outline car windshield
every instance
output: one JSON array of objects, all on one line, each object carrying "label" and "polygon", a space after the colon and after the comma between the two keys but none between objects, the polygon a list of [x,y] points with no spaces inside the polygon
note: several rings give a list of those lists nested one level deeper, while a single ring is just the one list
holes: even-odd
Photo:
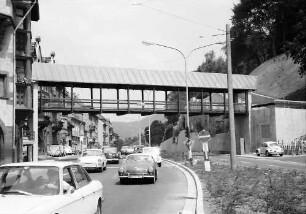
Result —
[{"label": "car windshield", "polygon": [[26,166],[20,166],[16,167],[0,167],[0,194],[6,195],[10,194],[25,195],[55,195],[59,194],[60,189],[59,178],[59,171],[57,167],[48,167]]},{"label": "car windshield", "polygon": [[159,149],[154,147],[150,147],[148,148],[143,148],[143,153],[152,153],[159,154]]},{"label": "car windshield", "polygon": [[109,148],[104,148],[104,153],[117,153],[117,148],[116,147],[113,147]]},{"label": "car windshield", "polygon": [[270,143],[269,146],[273,147],[274,146],[278,146],[278,144],[276,143]]},{"label": "car windshield", "polygon": [[83,154],[83,156],[101,156],[102,155],[102,151],[98,150],[86,150]]},{"label": "car windshield", "polygon": [[153,162],[152,156],[151,158],[149,155],[130,155],[132,156],[128,156],[126,159],[126,162]]}]

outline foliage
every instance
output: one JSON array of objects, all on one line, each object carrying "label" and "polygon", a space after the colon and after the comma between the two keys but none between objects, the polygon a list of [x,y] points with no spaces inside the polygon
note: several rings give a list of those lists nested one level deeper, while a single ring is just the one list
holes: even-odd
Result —
[{"label": "foliage", "polygon": [[216,73],[227,73],[227,65],[225,60],[221,57],[220,56],[217,60],[215,57],[215,53],[213,50],[205,54],[205,62],[204,62],[198,67],[197,72],[201,72]]},{"label": "foliage", "polygon": [[233,26],[231,31],[232,43],[232,60],[234,73],[248,74],[256,67],[267,60],[286,51],[296,62],[301,64],[301,73],[305,72],[305,65],[304,67],[306,57],[305,44],[305,17],[306,5],[304,0],[241,0],[241,3],[235,5],[233,10],[234,14],[232,21]]},{"label": "foliage", "polygon": [[115,147],[117,147],[118,151],[120,151],[124,143],[124,141],[122,139],[118,138],[114,143]]},{"label": "foliage", "polygon": [[306,180],[306,174],[303,172],[292,171],[284,172],[279,170],[252,168],[238,168],[236,171],[232,171],[228,165],[224,165],[212,164],[212,171],[210,172],[203,171],[203,163],[199,163],[193,167],[193,168],[205,183],[206,187],[217,206],[220,210],[214,213],[223,213],[230,214],[239,213],[243,214],[268,213],[292,213],[296,214],[303,213],[300,208],[305,196],[306,188],[305,184]]},{"label": "foliage", "polygon": [[[164,125],[161,121],[155,120],[154,120],[151,125],[150,128],[151,134],[150,132],[151,140],[151,145],[154,146],[159,146],[161,143],[164,137],[164,134],[165,130]],[[146,140],[147,142],[149,141],[148,136],[146,136]]]}]

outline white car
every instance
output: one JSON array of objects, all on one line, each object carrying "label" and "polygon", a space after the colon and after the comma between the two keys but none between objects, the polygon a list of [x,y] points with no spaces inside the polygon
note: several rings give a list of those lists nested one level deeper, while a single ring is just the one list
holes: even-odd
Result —
[{"label": "white car", "polygon": [[277,142],[269,141],[261,143],[260,147],[256,150],[256,155],[259,156],[262,154],[265,154],[267,156],[278,155],[283,156],[284,152],[284,150],[279,146]]},{"label": "white car", "polygon": [[78,160],[79,163],[87,170],[95,169],[101,172],[103,172],[103,170],[106,170],[107,166],[107,161],[106,157],[102,151],[101,149],[88,149],[84,151],[82,155]]},{"label": "white car", "polygon": [[155,147],[144,147],[142,153],[148,153],[152,155],[154,159],[157,163],[158,167],[161,167],[162,161],[162,159],[160,155],[160,151],[159,148]]},{"label": "white car", "polygon": [[103,191],[103,187],[101,181],[92,180],[86,171],[81,165],[70,162],[44,161],[39,162],[31,162],[6,164],[0,167],[0,214],[53,214],[57,213],[64,214],[87,213],[102,213]]}]

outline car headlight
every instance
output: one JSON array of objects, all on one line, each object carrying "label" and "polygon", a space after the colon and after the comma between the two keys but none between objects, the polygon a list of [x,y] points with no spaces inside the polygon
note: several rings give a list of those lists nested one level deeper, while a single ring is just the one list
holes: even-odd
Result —
[{"label": "car headlight", "polygon": [[124,172],[124,168],[122,167],[120,167],[118,171],[120,172],[118,173],[123,173]]},{"label": "car headlight", "polygon": [[98,162],[101,163],[102,161],[102,159],[98,159]]},{"label": "car headlight", "polygon": [[149,173],[153,173],[154,170],[153,167],[149,167],[148,170]]}]

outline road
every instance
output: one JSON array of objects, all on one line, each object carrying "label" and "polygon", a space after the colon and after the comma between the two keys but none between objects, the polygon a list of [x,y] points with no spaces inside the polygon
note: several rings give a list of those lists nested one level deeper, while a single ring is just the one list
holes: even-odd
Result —
[{"label": "road", "polygon": [[126,184],[120,184],[117,171],[120,164],[108,164],[107,170],[103,171],[102,173],[94,172],[89,173],[92,178],[102,181],[104,188],[104,194],[105,200],[103,204],[103,213],[106,214],[153,214],[176,214],[183,210],[185,202],[185,197],[187,193],[187,181],[183,173],[175,167],[167,163],[163,162],[162,167],[158,168],[158,180],[154,185],[147,182],[137,181],[133,181]]},{"label": "road", "polygon": [[[256,166],[260,168],[274,168],[274,169],[278,168],[288,170],[297,170],[306,171],[306,156],[304,155],[296,156],[286,155],[282,157],[276,156],[266,156],[262,155],[259,157],[254,154],[251,154],[247,155],[237,155],[237,164],[241,166]],[[226,154],[228,155],[214,155],[210,156],[210,160],[213,162],[227,163],[230,164],[230,155]]]}]

